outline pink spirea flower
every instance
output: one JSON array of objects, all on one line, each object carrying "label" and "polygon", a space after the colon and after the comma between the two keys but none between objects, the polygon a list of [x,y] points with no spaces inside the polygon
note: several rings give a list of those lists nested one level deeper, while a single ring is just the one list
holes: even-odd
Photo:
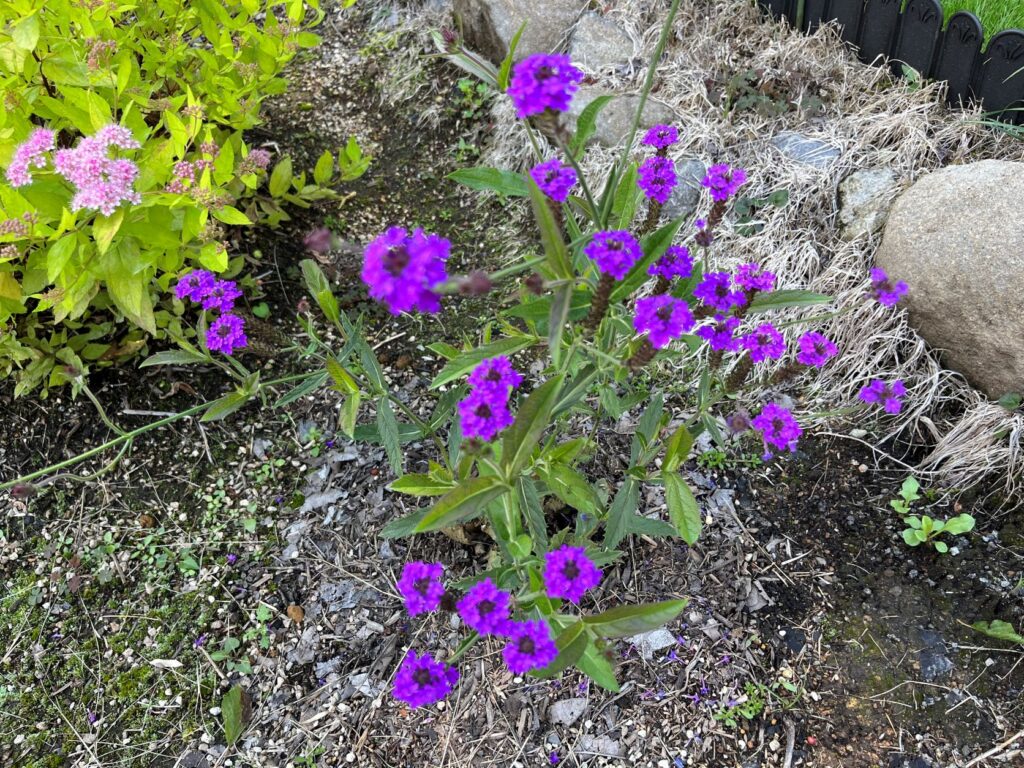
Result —
[{"label": "pink spirea flower", "polygon": [[750,355],[751,360],[755,363],[759,363],[769,359],[779,359],[785,352],[785,343],[783,335],[770,323],[760,324],[753,332],[740,337],[740,342]]},{"label": "pink spirea flower", "polygon": [[468,377],[468,382],[473,389],[493,388],[507,399],[511,391],[519,386],[524,378],[513,368],[509,359],[505,356],[497,356],[485,360],[476,366]]},{"label": "pink spirea flower", "polygon": [[23,143],[16,148],[10,163],[6,171],[6,178],[13,187],[19,187],[31,183],[32,178],[30,168],[43,168],[47,164],[45,154],[54,148],[55,132],[45,128],[36,128]]},{"label": "pink spirea flower", "polygon": [[695,321],[694,316],[685,302],[668,295],[657,295],[637,300],[633,325],[637,333],[644,334],[655,349],[661,349],[694,327]]},{"label": "pink spirea flower", "polygon": [[545,556],[545,567],[543,573],[543,578],[548,596],[578,602],[587,591],[597,586],[601,582],[602,572],[587,556],[584,547],[572,547],[568,545],[563,545]]},{"label": "pink spirea flower", "polygon": [[906,389],[902,380],[896,380],[890,385],[879,379],[875,379],[860,390],[859,397],[863,402],[874,404],[881,404],[886,412],[894,415],[900,413],[902,409],[902,403],[901,399],[906,393]]},{"label": "pink spirea flower", "polygon": [[495,388],[483,387],[472,390],[458,405],[461,427],[464,438],[471,439],[476,438],[488,443],[499,433],[514,423],[514,418],[509,409],[507,399],[508,395]]},{"label": "pink spirea flower", "polygon": [[884,306],[895,306],[901,298],[907,294],[909,290],[907,283],[903,281],[892,281],[883,269],[877,267],[870,269],[871,285],[871,295]]},{"label": "pink spirea flower", "polygon": [[434,289],[447,279],[446,262],[450,254],[450,242],[435,234],[429,234],[418,228],[409,235],[404,228],[393,227],[366,246],[361,278],[368,288],[371,297],[385,304],[393,315],[411,311],[434,313],[440,310],[440,300]]},{"label": "pink spirea flower", "polygon": [[721,312],[729,312],[734,307],[742,307],[748,301],[745,292],[737,289],[732,285],[730,276],[728,272],[720,271],[706,273],[693,292],[694,297],[701,301],[706,305]]},{"label": "pink spirea flower", "polygon": [[552,158],[535,166],[530,171],[530,176],[545,195],[556,202],[565,202],[571,189],[577,182],[577,174],[571,166],[562,164],[557,158]]},{"label": "pink spirea flower", "polygon": [[499,635],[505,632],[510,619],[510,594],[499,589],[489,577],[472,587],[457,604],[457,609],[462,620],[472,629],[483,635]]},{"label": "pink spirea flower", "polygon": [[775,289],[776,275],[770,271],[762,270],[760,266],[754,263],[741,264],[734,277],[734,281],[737,286],[747,291],[769,292]]},{"label": "pink spirea flower", "polygon": [[720,164],[709,167],[701,184],[710,191],[712,199],[718,202],[724,202],[734,195],[747,179],[745,171],[739,168],[733,169],[727,164]]},{"label": "pink spirea flower", "polygon": [[251,150],[242,160],[239,165],[239,173],[243,174],[248,173],[253,173],[257,171],[265,170],[269,165],[271,158],[270,152],[261,148]]},{"label": "pink spirea flower", "polygon": [[638,177],[637,184],[648,198],[660,204],[666,203],[678,182],[674,164],[670,158],[658,156],[654,156],[645,159],[638,169]]},{"label": "pink spirea flower", "polygon": [[179,300],[188,299],[198,303],[208,295],[216,282],[216,278],[211,272],[204,270],[193,270],[180,279],[175,288],[175,294]]},{"label": "pink spirea flower", "polygon": [[204,310],[226,313],[232,311],[236,300],[242,296],[242,292],[234,281],[226,280],[215,280],[202,297],[202,306]]},{"label": "pink spirea flower", "polygon": [[664,277],[667,281],[677,277],[684,279],[690,277],[692,273],[694,261],[688,249],[684,246],[673,245],[669,247],[661,257],[648,267],[648,275]]},{"label": "pink spirea flower", "polygon": [[410,616],[435,610],[440,606],[445,589],[441,581],[443,573],[443,565],[439,563],[429,563],[418,561],[409,561],[403,568],[401,576],[397,582],[397,587],[404,600],[405,606]]},{"label": "pink spirea flower", "polygon": [[108,125],[91,137],[83,138],[74,149],[59,149],[54,156],[54,169],[76,187],[76,192],[71,202],[71,208],[75,211],[86,208],[96,209],[109,217],[122,202],[140,204],[141,198],[132,186],[140,171],[132,160],[110,156],[110,148],[117,148],[122,150],[137,149],[141,146],[128,129],[118,125]]},{"label": "pink spirea flower", "polygon": [[632,267],[643,255],[639,244],[628,231],[620,230],[612,231],[601,231],[594,234],[592,239],[584,248],[584,254],[594,261],[599,271],[612,276],[617,280],[623,279]]},{"label": "pink spirea flower", "polygon": [[418,656],[415,651],[410,650],[405,657],[396,675],[394,686],[394,697],[405,702],[412,708],[416,708],[434,703],[445,697],[459,680],[459,674],[457,670],[436,661],[427,653]]},{"label": "pink spirea flower", "polygon": [[507,632],[509,640],[503,650],[503,657],[510,670],[515,674],[524,674],[534,669],[539,669],[549,665],[558,656],[558,650],[550,628],[543,620],[510,623]]},{"label": "pink spirea flower", "polygon": [[222,353],[230,356],[235,350],[247,347],[247,339],[244,329],[244,321],[241,317],[231,314],[221,314],[209,327],[206,337],[206,344],[209,350]]},{"label": "pink spirea flower", "polygon": [[800,350],[797,355],[797,361],[803,365],[817,367],[824,366],[829,359],[837,354],[838,348],[832,341],[820,333],[811,331],[804,334],[799,338],[798,343]]},{"label": "pink spirea flower", "polygon": [[739,350],[740,340],[734,334],[740,323],[740,319],[732,316],[728,317],[721,315],[716,315],[714,324],[703,326],[697,329],[696,335],[706,341],[713,351],[732,352]]},{"label": "pink spirea flower", "polygon": [[527,57],[515,65],[507,92],[515,107],[519,118],[525,118],[548,111],[563,112],[567,110],[573,95],[583,77],[583,73],[573,65],[569,56],[562,54],[535,54]]},{"label": "pink spirea flower", "polygon": [[642,144],[653,147],[657,149],[664,149],[676,143],[679,137],[678,129],[670,125],[659,124],[651,127],[647,132],[642,140]]},{"label": "pink spirea flower", "polygon": [[765,405],[760,413],[751,420],[751,426],[761,434],[766,449],[765,458],[771,458],[772,453],[771,449],[795,451],[797,442],[802,434],[802,430],[789,410],[775,403],[770,403]]}]

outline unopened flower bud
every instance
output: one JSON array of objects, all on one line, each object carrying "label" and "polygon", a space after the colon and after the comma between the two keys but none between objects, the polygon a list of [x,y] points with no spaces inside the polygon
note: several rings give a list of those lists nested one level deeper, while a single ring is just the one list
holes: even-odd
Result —
[{"label": "unopened flower bud", "polygon": [[318,253],[327,253],[331,250],[333,238],[331,231],[325,227],[320,227],[310,232],[304,239],[304,246],[311,251]]},{"label": "unopened flower bud", "polygon": [[525,279],[525,286],[530,292],[536,295],[542,295],[544,288],[544,278],[538,273],[533,273]]},{"label": "unopened flower bud", "polygon": [[310,312],[311,308],[310,302],[306,296],[304,296],[298,301],[296,309],[299,314],[306,314]]},{"label": "unopened flower bud", "polygon": [[18,483],[11,488],[10,492],[13,497],[20,500],[24,500],[32,497],[37,494],[37,490],[35,486],[29,483]]},{"label": "unopened flower bud", "polygon": [[442,38],[446,46],[447,50],[451,51],[454,50],[458,41],[458,34],[456,30],[450,27],[444,27],[441,31]]},{"label": "unopened flower bud", "polygon": [[491,291],[493,284],[486,272],[479,270],[475,270],[459,280],[459,292],[464,295],[477,296],[481,296],[485,295]]},{"label": "unopened flower bud", "polygon": [[725,418],[726,424],[732,434],[737,435],[747,431],[750,427],[751,417],[749,412],[745,409],[738,409]]}]

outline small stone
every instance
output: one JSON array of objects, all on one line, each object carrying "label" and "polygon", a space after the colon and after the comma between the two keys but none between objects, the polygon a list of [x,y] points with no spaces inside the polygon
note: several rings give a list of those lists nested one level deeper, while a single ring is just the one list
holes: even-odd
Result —
[{"label": "small stone", "polygon": [[305,614],[303,608],[294,604],[292,604],[287,607],[286,612],[287,616],[296,624],[300,623],[303,621]]},{"label": "small stone", "polygon": [[823,169],[839,158],[841,154],[840,149],[822,140],[787,131],[779,134],[770,142],[789,159],[809,165],[816,168]]},{"label": "small stone", "polygon": [[871,235],[881,230],[885,223],[898,185],[896,174],[891,169],[866,169],[855,172],[842,181],[839,187],[839,215],[842,239],[849,241],[863,235]]},{"label": "small stone", "polygon": [[655,652],[676,644],[676,639],[674,635],[665,628],[660,628],[655,630],[628,637],[627,640],[636,647],[643,659],[650,660]]},{"label": "small stone", "polygon": [[569,726],[576,722],[583,714],[587,707],[587,700],[583,698],[570,698],[557,701],[551,704],[547,711],[547,718],[552,724]]},{"label": "small stone", "polygon": [[533,0],[454,0],[454,13],[461,21],[468,46],[498,64],[506,57],[512,40],[522,25],[526,25],[516,47],[515,57],[518,61],[534,53],[549,53],[557,50],[579,13],[582,4],[577,0],[547,0],[540,2]]}]

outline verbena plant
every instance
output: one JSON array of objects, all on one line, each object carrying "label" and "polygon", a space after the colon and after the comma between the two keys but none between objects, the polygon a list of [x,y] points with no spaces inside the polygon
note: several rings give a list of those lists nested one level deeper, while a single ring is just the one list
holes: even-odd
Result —
[{"label": "verbena plant", "polygon": [[[248,145],[242,132],[258,124],[261,101],[286,89],[281,71],[300,49],[318,45],[319,37],[306,29],[320,20],[319,0],[148,0],[142,3],[107,0],[14,0],[0,4],[0,167],[6,167],[6,184],[0,184],[0,378],[16,374],[18,396],[35,387],[78,381],[92,367],[109,365],[139,352],[151,337],[186,334],[174,305],[158,301],[185,268],[200,266],[217,273],[238,273],[243,259],[228,257],[224,225],[276,224],[288,217],[281,204],[304,206],[336,195],[328,187],[340,177],[332,154],[324,154],[311,177],[295,173],[287,156],[270,167],[271,153]],[[339,152],[341,178],[355,177],[366,165],[353,143]]]},{"label": "verbena plant", "polygon": [[[395,475],[391,490],[428,503],[383,528],[385,537],[407,537],[478,522],[497,544],[484,572],[446,586],[441,563],[409,562],[397,584],[410,614],[457,609],[470,633],[444,664],[410,650],[395,677],[395,696],[415,707],[443,698],[459,678],[453,664],[485,635],[503,639],[505,662],[514,673],[550,677],[573,665],[608,690],[618,690],[610,643],[670,622],[685,607],[684,599],[614,607],[596,614],[576,607],[602,579],[601,568],[619,558],[618,545],[631,534],[698,540],[703,517],[681,470],[703,432],[724,447],[728,434],[756,431],[766,454],[794,450],[803,430],[781,403],[767,402],[752,416],[735,405],[749,383],[771,384],[758,369],[790,354],[783,330],[796,329],[815,318],[771,324],[772,311],[828,304],[831,298],[799,289],[776,289],[776,276],[750,263],[732,273],[715,268],[711,255],[746,173],[723,165],[712,167],[703,181],[711,199],[706,215],[691,230],[682,219],[660,223],[662,209],[678,180],[668,151],[679,137],[674,126],[653,126],[644,137],[641,158],[633,157],[634,140],[656,67],[649,69],[627,145],[598,192],[578,168],[607,97],[590,103],[571,132],[562,119],[582,76],[565,55],[535,55],[513,65],[512,52],[498,70],[459,45],[453,35],[438,36],[445,54],[513,101],[537,152],[537,165],[526,174],[486,167],[457,171],[454,178],[473,187],[528,200],[538,225],[543,255],[526,254],[504,270],[448,275],[449,241],[435,234],[393,227],[366,246],[362,276],[370,295],[393,312],[440,312],[449,293],[487,294],[509,278],[521,279],[515,305],[503,308],[474,341],[459,348],[438,340],[428,347],[447,362],[430,384],[438,399],[430,416],[419,415],[388,382],[360,322],[341,311],[327,280],[312,259],[302,263],[309,292],[342,341],[340,348],[328,345],[309,314],[299,317],[309,339],[301,355],[322,361],[321,370],[264,383],[228,354],[235,338],[155,355],[146,364],[217,361],[239,384],[218,401],[185,412],[216,420],[290,381],[298,384],[276,401],[285,404],[329,382],[342,398],[338,425],[350,438],[382,444]],[[600,439],[625,412],[641,408],[622,470],[587,468]],[[793,357],[771,378],[775,383],[817,369],[839,352],[833,342],[815,331],[805,331],[796,341]],[[896,414],[901,408],[902,383],[873,380],[861,390],[861,399]],[[908,288],[874,269],[866,297],[893,306]],[[425,473],[403,473],[405,444],[428,440],[436,449]],[[641,492],[650,484],[664,488],[668,519],[641,513]],[[208,277],[199,275],[179,288],[181,294],[210,305]],[[163,419],[90,450],[84,457],[129,442],[141,431],[167,423]],[[65,466],[81,457],[4,484],[31,493],[26,482]],[[571,513],[561,523],[546,514],[545,498],[554,498]],[[653,57],[660,58],[679,3],[674,1]],[[675,408],[666,408],[667,380],[685,397]],[[517,369],[516,356],[532,359],[530,376]],[[558,151],[545,151],[537,128],[548,136]]]}]

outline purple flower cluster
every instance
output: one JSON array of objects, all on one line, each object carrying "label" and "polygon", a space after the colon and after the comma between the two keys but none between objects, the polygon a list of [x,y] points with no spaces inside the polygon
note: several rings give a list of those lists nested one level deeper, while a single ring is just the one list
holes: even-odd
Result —
[{"label": "purple flower cluster", "polygon": [[209,350],[230,355],[236,350],[247,346],[247,338],[244,330],[245,326],[243,318],[233,313],[236,300],[242,296],[242,292],[234,281],[217,279],[213,274],[205,270],[194,270],[181,277],[175,287],[175,295],[179,300],[200,303],[204,310],[221,313],[211,324],[206,333],[206,345]]},{"label": "purple flower cluster", "polygon": [[720,312],[730,312],[735,307],[739,308],[747,303],[746,293],[734,287],[729,272],[707,272],[692,294],[706,305]]},{"label": "purple flower cluster", "polygon": [[470,439],[477,438],[488,443],[500,432],[514,423],[514,418],[509,409],[509,400],[512,390],[518,387],[522,381],[522,376],[512,368],[511,363],[504,355],[482,361],[471,373],[468,379],[471,386],[470,394],[458,404],[463,437]]},{"label": "purple flower cluster", "polygon": [[760,325],[752,332],[741,337],[740,342],[742,346],[748,353],[753,363],[759,363],[769,359],[778,360],[785,352],[785,342],[781,333],[771,323],[765,323]]},{"label": "purple flower cluster", "polygon": [[584,254],[594,262],[601,273],[609,275],[617,280],[622,280],[633,266],[641,258],[642,253],[640,245],[628,231],[620,230],[601,231],[594,234],[590,242],[584,249]]},{"label": "purple flower cluster", "polygon": [[686,247],[673,245],[669,247],[663,255],[655,262],[649,266],[648,273],[653,276],[663,277],[666,281],[677,277],[685,279],[692,275],[694,261]]},{"label": "purple flower cluster", "polygon": [[664,149],[674,144],[678,141],[679,137],[678,129],[670,125],[659,124],[651,127],[647,132],[642,140],[642,144],[658,149]]},{"label": "purple flower cluster", "polygon": [[770,271],[764,270],[757,264],[753,263],[741,264],[737,270],[734,280],[735,284],[746,291],[753,292],[769,292],[775,289],[776,275]]},{"label": "purple flower cluster", "polygon": [[75,148],[58,150],[54,155],[54,169],[77,188],[71,202],[71,209],[75,211],[85,208],[96,209],[109,217],[122,202],[141,203],[141,196],[132,188],[139,171],[137,165],[129,159],[110,157],[111,147],[123,150],[137,149],[141,146],[128,129],[112,123],[101,129],[93,136],[82,139]]},{"label": "purple flower cluster", "polygon": [[472,587],[457,604],[459,614],[468,627],[483,635],[501,635],[506,633],[510,620],[511,598],[508,593],[499,589],[489,577]]},{"label": "purple flower cluster", "polygon": [[530,176],[545,195],[556,202],[562,203],[567,199],[570,191],[577,182],[577,175],[575,170],[570,166],[562,164],[558,159],[554,157],[533,167],[530,171]]},{"label": "purple flower cluster", "polygon": [[811,331],[804,334],[799,338],[798,343],[800,350],[797,355],[797,361],[805,366],[822,367],[832,357],[838,353],[838,348],[832,341],[820,333]]},{"label": "purple flower cluster", "polygon": [[655,156],[645,159],[638,169],[638,185],[648,198],[662,205],[667,202],[678,182],[674,164],[670,158],[659,156]]},{"label": "purple flower cluster", "polygon": [[31,183],[32,178],[30,168],[44,168],[47,162],[45,154],[54,148],[55,132],[45,128],[36,128],[22,144],[17,147],[6,171],[6,178],[12,186],[19,187]]},{"label": "purple flower cluster", "polygon": [[905,384],[900,380],[894,380],[891,385],[875,378],[869,384],[860,390],[859,397],[863,402],[871,404],[881,404],[886,412],[892,414],[900,414],[902,407],[902,398],[906,393]]},{"label": "purple flower cluster", "polygon": [[871,284],[871,295],[884,306],[893,306],[898,303],[901,298],[907,294],[909,289],[907,283],[903,281],[893,282],[882,268],[875,267],[870,270]]},{"label": "purple flower cluster", "polygon": [[718,352],[732,352],[738,350],[740,346],[740,340],[734,335],[740,324],[740,319],[734,316],[715,315],[715,322],[711,325],[706,325],[697,329],[695,334],[708,343],[712,350]]},{"label": "purple flower cluster", "polygon": [[507,93],[513,102],[519,118],[525,118],[548,111],[563,112],[567,110],[579,83],[583,78],[583,73],[571,63],[569,56],[562,54],[534,54],[517,63],[514,67]]},{"label": "purple flower cluster", "polygon": [[432,611],[438,608],[445,593],[445,589],[441,581],[444,569],[440,563],[427,563],[419,561],[410,561],[404,567],[400,578],[397,583],[397,587],[404,600],[406,608],[410,616]]},{"label": "purple flower cluster", "polygon": [[413,708],[431,704],[445,697],[459,680],[458,670],[436,661],[427,653],[418,656],[415,651],[410,650],[405,657],[396,675],[393,695]]},{"label": "purple flower cluster", "polygon": [[725,163],[709,167],[702,181],[702,185],[709,190],[712,198],[717,202],[726,202],[730,197],[734,196],[747,179],[745,170],[738,168],[734,169]]},{"label": "purple flower cluster", "polygon": [[797,442],[802,434],[802,430],[789,410],[775,403],[770,403],[765,405],[759,414],[751,420],[751,426],[760,433],[765,445],[765,459],[771,458],[773,449],[795,451]]},{"label": "purple flower cluster", "polygon": [[587,556],[584,547],[572,547],[568,545],[564,545],[546,555],[543,577],[548,596],[578,602],[587,591],[597,586],[601,582],[602,572]]},{"label": "purple flower cluster", "polygon": [[434,289],[448,278],[445,264],[450,254],[450,242],[435,234],[427,234],[420,228],[409,234],[404,228],[392,227],[365,247],[361,278],[368,288],[371,297],[385,304],[393,315],[411,311],[434,313],[440,310],[440,300]]},{"label": "purple flower cluster", "polygon": [[543,620],[509,623],[507,634],[509,640],[503,650],[503,657],[510,670],[516,674],[524,674],[530,670],[545,667],[555,660],[559,653],[548,624]]},{"label": "purple flower cluster", "polygon": [[637,334],[646,334],[648,342],[656,349],[661,349],[694,327],[695,319],[686,302],[668,295],[657,295],[637,300],[633,324]]}]

